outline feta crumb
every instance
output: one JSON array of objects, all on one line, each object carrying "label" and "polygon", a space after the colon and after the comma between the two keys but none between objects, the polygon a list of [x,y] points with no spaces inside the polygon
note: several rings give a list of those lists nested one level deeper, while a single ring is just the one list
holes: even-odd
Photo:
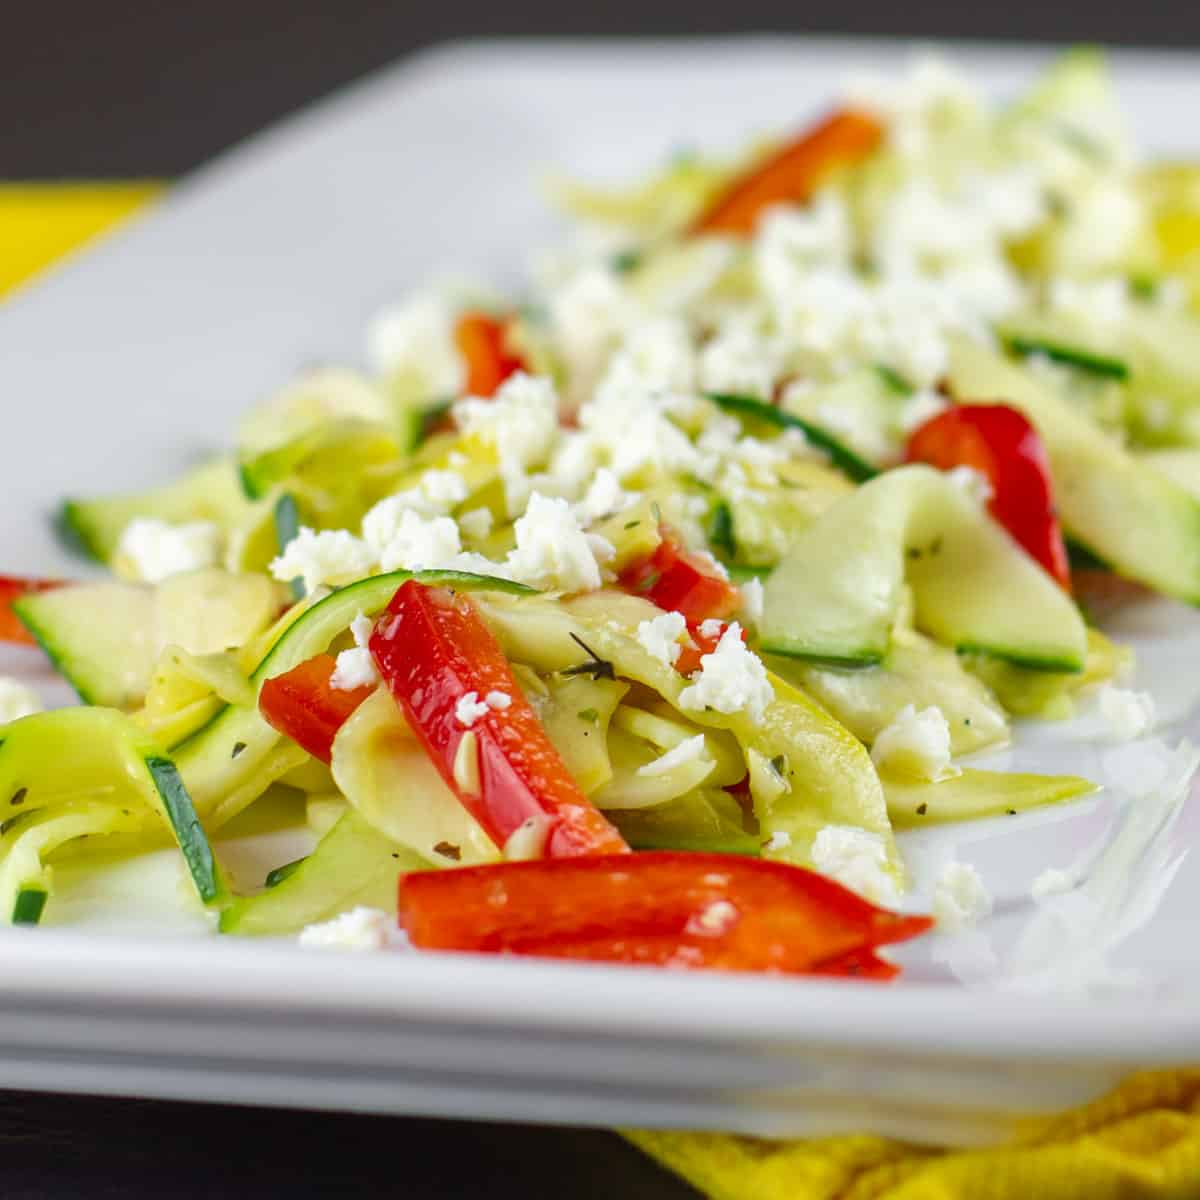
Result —
[{"label": "feta crumb", "polygon": [[552,382],[548,378],[531,376],[520,370],[505,380],[491,400],[468,397],[455,404],[451,413],[461,433],[490,442],[495,448],[510,514],[519,510],[529,492],[527,473],[530,468],[546,460],[556,440],[558,431],[558,399]]},{"label": "feta crumb", "polygon": [[719,638],[724,628],[724,622],[716,618],[709,618],[702,622],[699,627],[700,634],[707,639]]},{"label": "feta crumb", "polygon": [[269,569],[274,578],[286,582],[298,577],[303,580],[306,591],[310,593],[322,585],[339,586],[369,575],[376,565],[377,556],[371,547],[345,530],[315,531],[303,525],[297,535],[271,563]]},{"label": "feta crumb", "polygon": [[1082,322],[1087,326],[1115,327],[1128,319],[1130,301],[1128,283],[1124,278],[1113,277],[1096,280],[1077,280],[1069,278],[1055,278],[1050,284],[1048,299],[1051,309]]},{"label": "feta crumb", "polygon": [[543,857],[546,844],[553,827],[553,821],[549,816],[542,814],[529,817],[508,837],[503,848],[503,856],[506,861],[528,861]]},{"label": "feta crumb", "polygon": [[949,933],[957,933],[969,928],[992,912],[993,902],[978,872],[972,865],[954,861],[945,866],[936,882],[933,897],[932,910],[939,929]]},{"label": "feta crumb", "polygon": [[212,566],[217,562],[220,548],[220,531],[215,523],[202,521],[174,524],[155,518],[135,518],[123,529],[116,552],[128,562],[140,580],[151,583],[158,583],[173,575]]},{"label": "feta crumb", "polygon": [[364,534],[367,529],[380,530],[398,522],[407,509],[425,517],[446,516],[469,495],[465,479],[455,471],[432,468],[421,475],[414,486],[380,501],[365,515],[363,522]]},{"label": "feta crumb", "polygon": [[679,640],[686,632],[686,620],[682,614],[677,612],[664,612],[658,616],[641,622],[637,627],[636,634],[637,641],[652,656],[665,665],[672,666],[678,659],[682,649]]},{"label": "feta crumb", "polygon": [[785,831],[775,831],[763,845],[763,849],[768,852],[777,852],[791,847],[792,843],[792,839],[791,834]]},{"label": "feta crumb", "polygon": [[940,708],[930,706],[918,712],[913,704],[907,704],[875,738],[871,751],[871,757],[880,772],[935,782],[958,775],[959,770],[951,765],[951,747],[948,723]]},{"label": "feta crumb", "polygon": [[337,656],[335,669],[330,678],[330,686],[336,690],[354,690],[361,687],[374,686],[380,682],[380,677],[372,655],[368,649],[357,647],[341,651]]},{"label": "feta crumb", "polygon": [[959,465],[946,472],[947,479],[979,505],[986,505],[991,499],[994,493],[990,481],[985,474],[975,468],[965,465]]},{"label": "feta crumb", "polygon": [[761,624],[763,616],[764,590],[762,581],[757,578],[751,578],[740,584],[740,590],[742,603],[739,613],[746,625],[752,627],[757,627]]},{"label": "feta crumb", "polygon": [[1150,731],[1154,724],[1156,716],[1154,698],[1148,693],[1129,690],[1106,684],[1101,690],[1098,697],[1100,710],[1113,741],[1128,741],[1141,737]]},{"label": "feta crumb", "polygon": [[702,657],[700,670],[691,676],[691,684],[680,693],[679,704],[685,710],[702,711],[709,709],[728,714],[745,711],[755,725],[760,724],[774,695],[766,670],[760,659],[743,644],[740,624],[731,621],[714,651]]},{"label": "feta crumb", "polygon": [[483,507],[479,507],[462,514],[458,518],[458,523],[462,531],[475,540],[480,541],[488,537],[494,526],[494,517],[490,509]]},{"label": "feta crumb", "polygon": [[470,728],[481,717],[487,714],[490,710],[490,705],[485,701],[480,701],[476,691],[472,690],[465,693],[456,704],[455,713],[457,721],[465,728]]},{"label": "feta crumb", "polygon": [[10,677],[0,677],[0,726],[41,711],[42,705],[36,693],[18,680]]},{"label": "feta crumb", "polygon": [[581,528],[567,501],[533,492],[525,512],[515,523],[516,546],[506,559],[506,567],[515,579],[537,588],[554,589],[569,593],[591,591],[601,587],[601,578],[596,550],[604,557],[615,553],[610,544],[600,538],[590,539]]},{"label": "feta crumb", "polygon": [[581,525],[587,526],[628,506],[631,498],[622,488],[615,474],[609,468],[600,468],[596,473],[584,497],[575,507],[575,512]]},{"label": "feta crumb", "polygon": [[888,870],[887,846],[882,835],[852,826],[830,825],[819,830],[812,847],[811,856],[816,870],[874,903],[893,906],[898,900],[896,883]]},{"label": "feta crumb", "polygon": [[485,695],[484,700],[490,709],[501,711],[507,710],[512,705],[512,697],[507,693],[497,690],[492,690]]},{"label": "feta crumb", "polygon": [[1037,902],[1072,891],[1080,882],[1078,875],[1073,871],[1054,867],[1043,870],[1033,881],[1030,891],[1031,897]]},{"label": "feta crumb", "polygon": [[[398,520],[390,524],[375,506],[364,522],[364,532],[368,541],[377,551],[382,571],[409,570],[451,569],[457,566],[462,551],[457,523],[450,517],[425,518],[410,509],[400,510]],[[372,516],[378,518],[368,525]]]},{"label": "feta crumb", "polygon": [[712,761],[707,754],[706,742],[703,734],[699,734],[687,739],[654,760],[639,767],[636,774],[643,777],[653,778],[668,774],[675,769],[693,762]]},{"label": "feta crumb", "polygon": [[699,359],[700,385],[705,392],[744,395],[767,400],[772,394],[776,380],[781,372],[780,354],[775,346],[741,323],[730,325],[705,345]]},{"label": "feta crumb", "polygon": [[350,624],[349,629],[354,640],[356,647],[366,649],[374,629],[374,620],[360,610]]},{"label": "feta crumb", "polygon": [[449,305],[439,297],[426,295],[412,298],[402,304],[385,309],[372,320],[367,331],[367,356],[374,370],[379,374],[415,376],[424,390],[433,396],[451,396],[460,394],[465,376],[464,365],[454,340],[454,315]]},{"label": "feta crumb", "polygon": [[404,945],[406,940],[395,926],[395,917],[379,909],[359,906],[326,922],[306,926],[300,933],[298,940],[301,946],[312,948],[363,951],[381,950],[393,945]]}]

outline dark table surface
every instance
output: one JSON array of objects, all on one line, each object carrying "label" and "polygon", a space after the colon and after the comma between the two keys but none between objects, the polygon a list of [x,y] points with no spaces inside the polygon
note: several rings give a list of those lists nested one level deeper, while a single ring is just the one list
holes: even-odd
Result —
[{"label": "dark table surface", "polygon": [[[856,32],[1200,45],[1200,6],[1161,1],[1130,6],[1095,0],[1011,0],[1005,5],[964,5],[952,0],[931,0],[903,5],[863,0],[850,11],[841,0],[741,0],[736,6],[643,0],[608,0],[603,6],[533,3],[428,5],[396,0],[207,0],[202,4],[158,4],[127,0],[71,0],[53,5],[2,0],[0,15],[0,177],[176,176],[292,109],[414,49],[448,38],[490,35],[718,33],[763,30]],[[501,1196],[683,1200],[692,1192],[610,1133],[0,1092],[0,1194],[7,1200],[172,1196],[176,1200],[377,1195],[414,1197]]]}]

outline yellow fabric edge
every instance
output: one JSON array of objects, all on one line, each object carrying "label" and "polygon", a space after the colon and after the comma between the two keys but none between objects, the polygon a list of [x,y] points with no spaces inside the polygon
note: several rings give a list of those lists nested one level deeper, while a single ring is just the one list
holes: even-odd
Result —
[{"label": "yellow fabric edge", "polygon": [[[1200,1195],[1200,1068],[1141,1073],[1093,1104],[1054,1117],[1024,1122],[1019,1136],[1006,1147],[954,1152],[866,1135],[774,1141],[722,1134],[624,1130],[624,1138],[714,1200],[1119,1200],[1126,1197],[1166,1200]],[[133,182],[0,184],[0,295],[123,220],[160,195],[165,185],[156,181]]]},{"label": "yellow fabric edge", "polygon": [[113,227],[160,195],[165,186],[157,180],[113,182],[15,183],[0,184],[0,296],[7,293],[43,269]]}]

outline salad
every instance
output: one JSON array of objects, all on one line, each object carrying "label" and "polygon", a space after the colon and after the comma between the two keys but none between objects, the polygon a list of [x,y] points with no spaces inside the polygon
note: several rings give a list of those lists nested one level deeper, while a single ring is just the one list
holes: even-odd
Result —
[{"label": "salad", "polygon": [[[0,585],[0,638],[38,643],[84,704],[45,713],[11,680],[0,694],[0,916],[33,925],[54,901],[54,863],[177,843],[197,896],[225,935],[297,935],[309,945],[392,946],[759,972],[892,978],[898,969],[878,948],[923,934],[935,918],[903,911],[907,876],[895,831],[1020,813],[1094,792],[1085,778],[979,770],[965,756],[1009,741],[1015,719],[1060,720],[1093,691],[1115,737],[1139,736],[1154,720],[1151,698],[1124,687],[1132,655],[1094,625],[1095,597],[1140,589],[1200,604],[1200,167],[1138,161],[1098,52],[1070,51],[1023,98],[994,108],[946,63],[924,59],[899,79],[856,78],[819,120],[726,161],[685,152],[627,191],[556,184],[576,233],[535,261],[528,288],[515,296],[463,285],[430,287],[381,314],[368,331],[370,370],[312,369],[244,417],[229,454],[156,491],[65,502],[63,530],[112,574],[101,581],[6,579]],[[281,797],[305,814],[312,852],[245,880],[222,868],[222,838],[252,807]],[[961,928],[991,903],[972,867],[952,863],[934,894],[936,922]]]}]

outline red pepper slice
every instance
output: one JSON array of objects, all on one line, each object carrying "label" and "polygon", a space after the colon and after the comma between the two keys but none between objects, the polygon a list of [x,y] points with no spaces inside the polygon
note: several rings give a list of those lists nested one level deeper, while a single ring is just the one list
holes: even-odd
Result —
[{"label": "red pepper slice", "polygon": [[1021,412],[1004,404],[975,404],[952,407],[930,419],[910,434],[905,459],[927,463],[944,470],[963,465],[976,469],[987,478],[993,491],[988,510],[1022,547],[1068,592],[1071,588],[1068,559],[1055,508],[1048,455],[1036,429]]},{"label": "red pepper slice", "polygon": [[484,313],[466,313],[459,318],[455,330],[455,343],[467,366],[466,394],[491,398],[506,379],[524,366],[523,359],[509,352],[506,346],[507,331],[506,324]]},{"label": "red pepper slice", "polygon": [[835,167],[854,164],[869,156],[882,142],[883,129],[874,118],[863,112],[843,110],[830,115],[733,183],[693,224],[691,232],[750,235],[765,209],[783,203],[802,204],[810,199]]},{"label": "red pepper slice", "polygon": [[[563,763],[514,678],[503,651],[468,597],[410,581],[401,585],[370,639],[370,648],[380,672],[445,781],[499,847],[529,818],[547,821],[546,857],[621,854],[629,850],[620,834],[588,800]],[[504,693],[511,701],[506,709],[488,709],[469,724],[477,744],[478,787],[465,787],[454,763],[467,728],[459,719],[455,708],[470,691],[481,701],[491,692]]]},{"label": "red pepper slice", "polygon": [[699,626],[704,620],[728,618],[741,606],[741,596],[737,587],[718,573],[714,564],[684,550],[673,533],[665,530],[661,542],[650,557],[626,568],[618,580],[626,591],[643,596],[663,610],[681,612],[690,626]]},{"label": "red pepper slice", "polygon": [[340,728],[374,689],[370,686],[347,690],[333,688],[329,683],[337,663],[331,655],[321,654],[301,663],[290,671],[264,681],[259,696],[259,712],[269,724],[327,765],[330,761],[333,742]]},{"label": "red pepper slice", "polygon": [[55,589],[67,585],[65,581],[0,576],[0,641],[29,645],[36,644],[36,639],[25,627],[12,609],[12,603],[26,595]]},{"label": "red pepper slice", "polygon": [[726,855],[652,851],[618,859],[593,858],[501,864],[405,875],[400,881],[399,908],[402,925],[417,948],[564,957],[688,968],[797,973],[923,933],[933,924],[928,917],[903,915],[880,909],[832,881],[810,871],[780,863]]}]

